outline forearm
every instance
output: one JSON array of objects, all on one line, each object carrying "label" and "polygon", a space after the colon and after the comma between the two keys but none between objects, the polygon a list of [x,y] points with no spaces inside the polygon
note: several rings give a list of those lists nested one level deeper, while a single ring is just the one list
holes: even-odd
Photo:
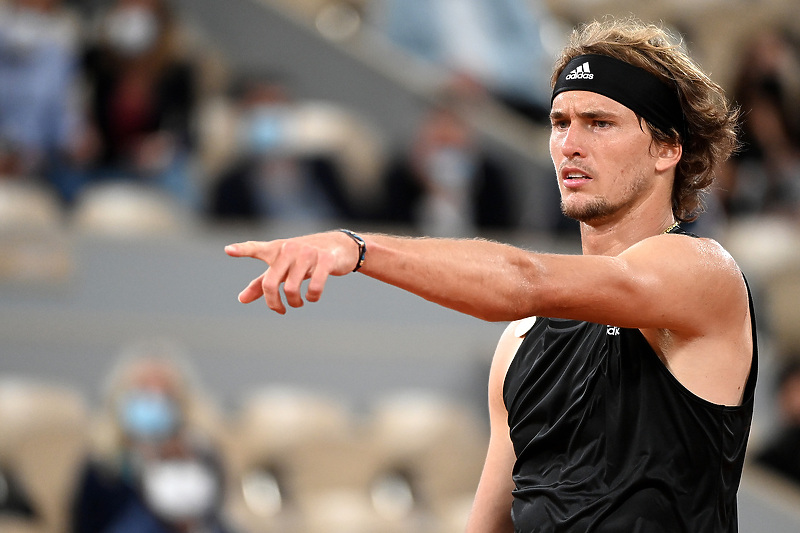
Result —
[{"label": "forearm", "polygon": [[459,240],[453,239],[407,238],[376,234],[363,234],[367,247],[367,257],[360,272],[373,278],[408,291],[443,306],[489,321],[507,321],[529,316],[532,283],[537,271],[535,256],[523,250],[507,245],[480,239]]},{"label": "forearm", "polygon": [[512,446],[506,435],[500,443],[494,435],[488,451],[487,457],[468,520],[466,529],[466,533],[511,533],[514,529],[511,514],[514,484],[512,478],[512,471],[515,459]]},{"label": "forearm", "polygon": [[[489,321],[510,321],[535,314],[543,287],[542,280],[546,277],[544,257],[507,245],[479,239],[470,240],[410,238],[376,234],[361,234],[366,243],[365,260],[358,271],[375,279],[408,291],[437,304]],[[281,288],[289,307],[303,306],[302,282],[309,279],[305,299],[310,302],[319,301],[329,276],[349,275],[359,263],[358,239],[339,231],[332,231],[293,238],[262,242],[252,241],[232,244],[226,247],[226,253],[235,257],[251,257],[265,262],[269,268],[249,284],[239,295],[240,302],[249,303],[263,297],[270,308],[281,314],[287,312],[281,297]]]}]

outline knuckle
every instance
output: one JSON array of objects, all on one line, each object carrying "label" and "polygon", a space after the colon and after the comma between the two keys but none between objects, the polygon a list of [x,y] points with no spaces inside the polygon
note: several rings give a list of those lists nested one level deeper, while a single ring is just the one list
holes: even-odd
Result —
[{"label": "knuckle", "polygon": [[294,300],[300,297],[300,292],[299,287],[293,286],[294,285],[288,286],[284,285],[284,292],[287,298]]}]

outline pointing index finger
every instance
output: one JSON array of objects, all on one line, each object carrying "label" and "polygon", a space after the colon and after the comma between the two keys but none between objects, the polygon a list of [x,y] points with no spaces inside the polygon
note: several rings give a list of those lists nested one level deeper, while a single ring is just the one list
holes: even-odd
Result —
[{"label": "pointing index finger", "polygon": [[235,243],[227,245],[224,250],[229,256],[236,257],[252,257],[254,247],[252,242],[248,241],[248,242]]}]

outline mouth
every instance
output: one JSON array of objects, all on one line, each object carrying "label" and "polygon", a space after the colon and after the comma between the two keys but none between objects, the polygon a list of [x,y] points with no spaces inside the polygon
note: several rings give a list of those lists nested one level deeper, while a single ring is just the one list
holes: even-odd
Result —
[{"label": "mouth", "polygon": [[564,186],[568,188],[574,188],[579,187],[592,180],[592,177],[586,173],[580,170],[572,168],[573,169],[563,169],[561,173],[561,180]]}]

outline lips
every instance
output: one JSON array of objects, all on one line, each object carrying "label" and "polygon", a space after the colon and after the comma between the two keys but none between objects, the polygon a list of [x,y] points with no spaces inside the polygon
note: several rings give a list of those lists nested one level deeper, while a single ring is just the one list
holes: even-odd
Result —
[{"label": "lips", "polygon": [[565,168],[560,172],[561,180],[565,187],[572,188],[578,187],[592,180],[592,177],[584,171],[574,168]]}]

